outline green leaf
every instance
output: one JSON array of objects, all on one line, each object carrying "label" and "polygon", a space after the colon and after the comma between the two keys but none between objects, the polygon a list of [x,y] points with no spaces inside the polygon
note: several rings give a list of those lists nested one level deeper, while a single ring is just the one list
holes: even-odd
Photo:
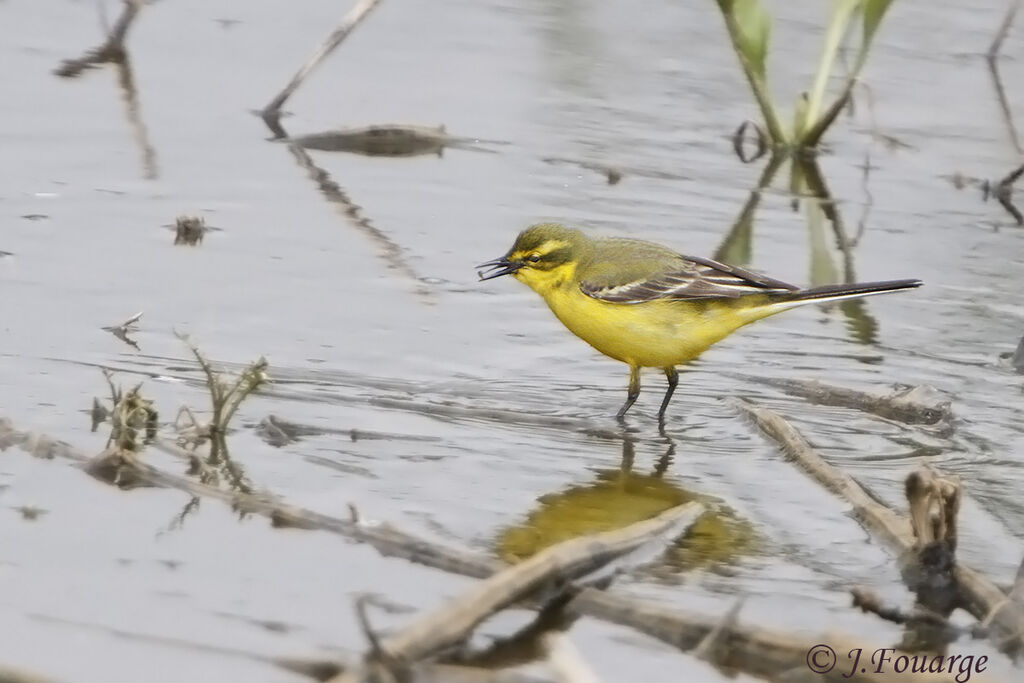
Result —
[{"label": "green leaf", "polygon": [[771,24],[770,17],[764,10],[759,0],[716,0],[725,20],[726,26],[732,45],[764,118],[767,129],[774,145],[786,143],[786,136],[772,102],[766,83],[766,59],[770,40]]},{"label": "green leaf", "polygon": [[866,53],[871,42],[880,25],[885,13],[894,0],[864,0],[863,11],[863,30],[862,51]]},{"label": "green leaf", "polygon": [[832,13],[823,44],[822,54],[820,58],[814,82],[810,92],[804,127],[797,129],[794,134],[799,138],[817,121],[823,104],[825,92],[837,53],[852,17],[862,0],[835,0]]},{"label": "green leaf", "polygon": [[[862,20],[862,42],[851,71],[840,94],[828,109],[820,117],[807,119],[808,128],[800,138],[800,145],[815,147],[821,137],[838,115],[852,91],[867,60],[871,44],[879,28],[885,13],[894,0],[857,0]],[[845,3],[850,0],[838,0]],[[815,111],[812,116],[818,116]]]},{"label": "green leaf", "polygon": [[771,25],[770,18],[761,5],[760,0],[732,0],[728,3],[730,12],[739,30],[740,46],[745,57],[757,75],[764,81],[766,69],[766,58],[770,39]]}]

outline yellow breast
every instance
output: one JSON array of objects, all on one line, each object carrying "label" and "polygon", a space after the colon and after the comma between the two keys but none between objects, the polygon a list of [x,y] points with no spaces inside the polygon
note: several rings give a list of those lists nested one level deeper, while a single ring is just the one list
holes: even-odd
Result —
[{"label": "yellow breast", "polygon": [[716,301],[673,301],[663,300],[632,304],[612,303],[595,299],[584,294],[574,282],[573,272],[547,273],[543,279],[523,273],[515,275],[540,294],[557,317],[569,330],[605,355],[632,365],[647,367],[668,367],[682,364],[694,359],[709,347],[742,326],[764,316],[763,312],[753,315],[748,302],[741,306],[732,302]]}]

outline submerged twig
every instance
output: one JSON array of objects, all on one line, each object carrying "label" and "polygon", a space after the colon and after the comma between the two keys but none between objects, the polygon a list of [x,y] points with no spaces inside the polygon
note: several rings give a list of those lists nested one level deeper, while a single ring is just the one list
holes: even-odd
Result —
[{"label": "submerged twig", "polygon": [[598,683],[599,678],[565,633],[560,631],[552,631],[544,634],[541,638],[549,665],[556,675],[558,683]]},{"label": "submerged twig", "polygon": [[884,604],[880,596],[865,588],[858,587],[851,589],[852,605],[865,612],[874,614],[883,620],[898,624],[915,626],[922,625],[940,629],[946,632],[949,642],[965,635],[974,638],[981,638],[988,637],[985,629],[976,624],[969,628],[962,628],[950,623],[946,617],[938,613],[922,607],[916,607],[911,611],[905,611],[899,608]]},{"label": "submerged twig", "polygon": [[281,108],[287,100],[306,78],[349,34],[376,6],[380,0],[358,0],[324,42],[303,65],[279,94],[259,113],[275,137],[282,138],[288,136],[280,124]]},{"label": "submerged twig", "polygon": [[[919,598],[930,592],[926,604],[930,609],[934,600],[950,602],[965,609],[989,628],[998,646],[1010,650],[1024,646],[1024,606],[1013,603],[998,586],[975,570],[955,562],[951,554],[955,547],[955,517],[959,492],[951,493],[947,484],[935,480],[934,476],[917,472],[908,477],[908,496],[912,504],[913,523],[895,512],[872,496],[851,476],[826,462],[793,426],[777,413],[747,401],[737,399],[734,404],[754,420],[760,429],[779,444],[787,455],[824,487],[851,505],[855,517],[870,532],[900,554],[901,564]],[[938,556],[947,566],[943,572],[936,573],[935,558],[936,540],[942,540],[938,547],[949,551]],[[936,499],[944,501],[938,508],[939,515],[933,514]],[[947,580],[950,586],[935,585]]]},{"label": "submerged twig", "polygon": [[[650,601],[625,599],[617,595],[587,588],[569,604],[567,609],[632,628],[687,652],[691,652],[719,627],[722,646],[715,663],[719,667],[773,680],[805,680],[801,678],[786,678],[787,672],[802,672],[805,677],[808,673],[808,657],[825,643],[841,657],[833,671],[836,681],[891,682],[895,680],[922,683],[952,680],[952,676],[942,678],[908,669],[894,677],[891,671],[870,669],[854,670],[852,653],[861,652],[866,655],[882,649],[862,635],[856,637],[834,632],[823,634],[789,633],[762,627],[730,623],[720,617],[697,614]],[[911,657],[911,652],[886,647],[892,658]],[[981,680],[978,676],[972,676],[971,681]],[[820,680],[834,680],[825,675]]]},{"label": "submerged twig", "polygon": [[948,423],[952,418],[951,400],[933,388],[925,385],[897,388],[885,394],[857,390],[823,383],[817,380],[809,380],[750,377],[750,380],[777,387],[791,395],[804,398],[816,404],[842,407],[860,410],[887,419],[910,424],[936,425],[940,423]]}]

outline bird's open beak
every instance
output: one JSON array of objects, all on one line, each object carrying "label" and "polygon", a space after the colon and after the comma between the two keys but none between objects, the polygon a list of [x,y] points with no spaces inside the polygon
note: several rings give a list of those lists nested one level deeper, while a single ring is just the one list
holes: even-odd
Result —
[{"label": "bird's open beak", "polygon": [[523,264],[510,261],[506,256],[478,265],[478,269],[490,269],[490,272],[485,272],[478,270],[478,274],[480,281],[488,280],[513,273],[521,268]]}]

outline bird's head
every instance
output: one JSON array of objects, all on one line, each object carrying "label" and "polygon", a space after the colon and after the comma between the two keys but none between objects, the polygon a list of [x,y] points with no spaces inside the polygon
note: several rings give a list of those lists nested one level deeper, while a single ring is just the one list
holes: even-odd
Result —
[{"label": "bird's head", "polygon": [[512,247],[503,257],[482,264],[477,268],[489,268],[488,272],[478,273],[482,281],[509,274],[538,291],[558,284],[569,276],[584,254],[589,242],[581,231],[553,223],[542,223],[530,227],[520,233]]}]

